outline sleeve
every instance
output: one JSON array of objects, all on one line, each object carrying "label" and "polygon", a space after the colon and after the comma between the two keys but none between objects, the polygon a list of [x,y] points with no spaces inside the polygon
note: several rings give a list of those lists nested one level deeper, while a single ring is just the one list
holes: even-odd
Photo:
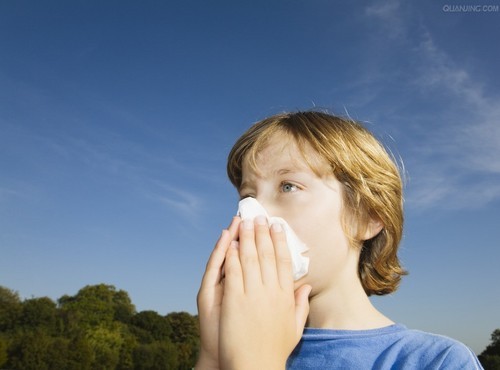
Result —
[{"label": "sleeve", "polygon": [[435,368],[446,370],[459,369],[484,370],[476,355],[472,351],[470,348],[461,343],[456,343],[447,349],[446,354],[442,358],[442,362],[439,367]]}]

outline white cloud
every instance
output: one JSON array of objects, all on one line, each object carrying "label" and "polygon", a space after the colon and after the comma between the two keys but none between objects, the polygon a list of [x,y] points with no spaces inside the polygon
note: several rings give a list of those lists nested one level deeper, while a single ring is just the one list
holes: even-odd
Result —
[{"label": "white cloud", "polygon": [[[181,188],[178,184],[185,183],[199,183],[201,176],[205,182],[210,182],[214,175],[207,169],[199,171],[189,163],[185,163],[171,156],[168,151],[151,151],[140,143],[128,139],[115,133],[102,130],[98,132],[90,131],[78,137],[73,134],[60,132],[49,135],[37,135],[30,133],[37,141],[69,166],[77,168],[83,182],[90,178],[94,181],[107,181],[112,180],[113,185],[122,187],[142,198],[159,203],[181,216],[189,219],[193,222],[197,221],[202,207],[204,194],[196,189]],[[3,193],[0,188],[0,200]]]},{"label": "white cloud", "polygon": [[398,12],[400,8],[399,0],[391,0],[389,1],[379,2],[369,6],[365,9],[365,13],[370,16],[378,17],[384,20],[393,19],[398,17]]},{"label": "white cloud", "polygon": [[[397,128],[405,131],[404,135],[411,136],[412,147],[406,150],[411,154],[404,157],[409,176],[407,191],[407,205],[414,208],[426,209],[433,208],[468,208],[481,206],[500,199],[500,96],[488,92],[488,81],[479,81],[473,77],[470,66],[473,61],[470,57],[467,66],[451,57],[435,41],[424,21],[415,22],[411,15],[415,13],[411,6],[397,0],[377,2],[365,9],[365,14],[376,26],[381,33],[390,37],[382,37],[384,43],[379,45],[383,50],[374,64],[384,66],[392,57],[403,60],[398,66],[401,77],[389,76],[381,77],[376,73],[370,73],[366,86],[359,86],[360,91],[376,91],[382,96],[399,97],[390,94],[390,82],[411,98],[424,104],[420,116],[405,111],[404,105],[391,104],[378,97],[371,95],[383,113],[379,115],[382,122],[388,119],[398,121]],[[414,106],[415,102],[407,102],[407,106]]]},{"label": "white cloud", "polygon": [[154,193],[151,193],[150,197],[156,200],[177,212],[181,213],[184,216],[189,218],[193,221],[197,220],[203,204],[203,201],[201,197],[194,193],[167,183],[158,181],[153,181],[153,182],[157,189]]},{"label": "white cloud", "polygon": [[4,201],[13,197],[19,196],[21,194],[17,191],[9,188],[1,187],[0,188],[0,201]]},{"label": "white cloud", "polygon": [[413,175],[409,203],[415,206],[427,208],[437,205],[454,208],[467,208],[481,206],[490,202],[500,199],[500,138],[500,100],[493,96],[487,96],[480,82],[476,81],[465,68],[460,66],[437,46],[428,32],[417,51],[421,58],[421,66],[417,72],[418,78],[415,83],[424,93],[443,97],[446,105],[436,115],[436,121],[444,124],[436,124],[426,136],[428,139],[416,150],[420,155],[417,161],[413,162]]},{"label": "white cloud", "polygon": [[376,2],[365,8],[365,15],[376,20],[380,21],[381,28],[385,36],[391,39],[396,39],[405,37],[407,29],[403,22],[404,22],[404,18],[401,5],[399,0],[389,0],[383,1]]}]

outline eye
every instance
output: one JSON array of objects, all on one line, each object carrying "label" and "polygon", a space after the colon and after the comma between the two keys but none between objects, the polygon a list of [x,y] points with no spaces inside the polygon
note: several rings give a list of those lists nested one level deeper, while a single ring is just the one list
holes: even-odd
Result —
[{"label": "eye", "polygon": [[284,182],[280,184],[281,192],[286,193],[290,193],[294,192],[298,190],[298,187],[295,185],[291,183],[287,182]]}]

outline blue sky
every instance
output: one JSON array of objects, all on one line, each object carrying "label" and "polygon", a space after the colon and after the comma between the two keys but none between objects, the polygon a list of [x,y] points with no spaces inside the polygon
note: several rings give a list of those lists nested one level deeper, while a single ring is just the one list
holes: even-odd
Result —
[{"label": "blue sky", "polygon": [[22,297],[47,296],[56,299],[65,294],[74,294],[87,284],[107,283],[128,291],[138,310],[197,312],[195,298],[206,260],[218,236],[236,210],[237,196],[225,176],[225,158],[235,140],[250,124],[270,114],[289,110],[323,108],[361,120],[403,161],[406,177],[406,227],[400,256],[410,272],[397,293],[373,301],[394,320],[412,327],[452,336],[481,352],[489,341],[491,332],[500,326],[500,247],[497,236],[500,213],[500,87],[499,61],[500,11],[481,7],[498,2],[468,2],[480,11],[453,9],[456,3],[437,0],[408,3],[399,0],[346,2],[321,0],[231,1],[39,1],[7,0],[0,3],[0,284],[18,291]]}]

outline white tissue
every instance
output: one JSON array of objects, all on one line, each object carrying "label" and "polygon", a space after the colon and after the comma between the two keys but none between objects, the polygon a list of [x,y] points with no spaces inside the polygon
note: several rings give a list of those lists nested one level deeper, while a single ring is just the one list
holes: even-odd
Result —
[{"label": "white tissue", "polygon": [[276,223],[281,224],[285,233],[289,250],[291,255],[293,274],[293,279],[297,280],[307,274],[309,265],[309,258],[303,256],[302,253],[308,250],[305,244],[300,240],[292,229],[285,220],[279,217],[269,217],[266,211],[260,203],[255,198],[247,197],[239,202],[238,215],[243,219],[253,219],[259,215],[263,215],[267,218],[269,225]]}]

